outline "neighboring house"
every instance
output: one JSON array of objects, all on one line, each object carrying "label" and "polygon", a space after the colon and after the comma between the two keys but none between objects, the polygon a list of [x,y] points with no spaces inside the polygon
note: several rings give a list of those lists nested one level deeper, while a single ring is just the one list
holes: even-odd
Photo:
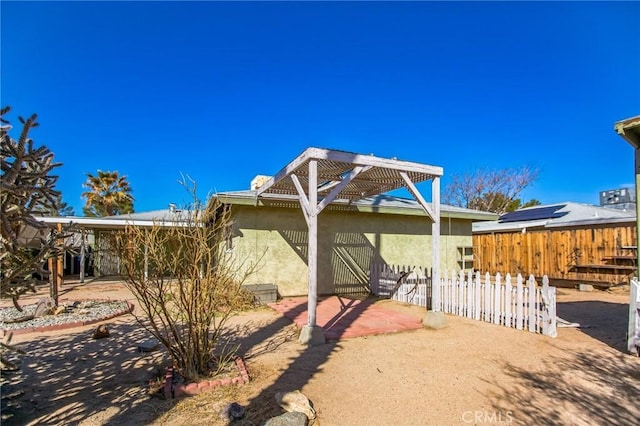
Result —
[{"label": "neighboring house", "polygon": [[[84,261],[90,263],[91,271],[86,272],[96,276],[115,276],[120,275],[120,263],[118,257],[105,236],[119,230],[123,230],[128,225],[150,227],[162,222],[165,226],[171,225],[173,208],[136,214],[106,217],[76,217],[72,216],[58,217],[40,217],[35,219],[51,225],[59,223],[66,225],[73,225],[75,242],[74,247],[73,268],[67,268],[67,256],[65,256],[65,274],[73,275],[81,273],[79,265]],[[86,234],[85,243],[85,251],[83,254],[81,248],[83,239],[80,234]]]},{"label": "neighboring house", "polygon": [[[65,275],[71,275],[78,274],[80,269],[80,258],[79,254],[82,243],[82,236],[80,232],[65,233],[63,245],[66,249],[65,256],[61,258],[63,271]],[[36,228],[27,224],[22,230],[18,238],[18,244],[24,247],[37,251],[42,247],[43,242],[50,238],[51,229],[47,227],[45,228]],[[49,267],[47,262],[42,266],[46,271]]]},{"label": "neighboring house", "polygon": [[581,282],[598,284],[604,286],[627,283],[636,270],[636,217],[634,211],[627,211],[569,202],[556,204],[532,207],[504,214],[497,221],[474,223],[473,228],[474,268],[484,273],[520,273],[538,276],[547,275],[555,285],[574,285]]}]

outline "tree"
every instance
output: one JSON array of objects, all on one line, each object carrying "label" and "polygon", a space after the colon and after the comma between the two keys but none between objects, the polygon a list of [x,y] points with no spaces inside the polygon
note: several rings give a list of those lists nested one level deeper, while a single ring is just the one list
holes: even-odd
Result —
[{"label": "tree", "polygon": [[447,185],[443,193],[443,201],[453,205],[473,209],[492,212],[500,214],[520,208],[540,204],[536,199],[523,203],[519,196],[523,190],[532,184],[538,178],[539,170],[524,166],[517,169],[508,168],[496,170],[478,170],[473,173],[453,177],[452,181]]},{"label": "tree", "polygon": [[[35,292],[35,273],[48,274],[43,269],[44,261],[59,254],[61,247],[56,246],[57,235],[45,224],[36,220],[34,216],[41,210],[57,210],[60,193],[54,188],[58,177],[50,174],[61,163],[54,163],[54,155],[45,145],[36,148],[29,136],[29,132],[38,125],[35,114],[26,120],[19,116],[23,128],[18,139],[13,139],[9,134],[11,127],[4,117],[10,110],[10,106],[0,109],[1,165],[1,232],[0,273],[1,279],[0,296],[10,297],[18,310],[22,310],[18,303],[18,298],[29,290]],[[29,229],[36,230],[35,234],[40,237],[39,247],[30,247],[25,238],[25,231]]]},{"label": "tree", "polygon": [[98,170],[97,176],[87,173],[87,181],[82,185],[89,190],[81,194],[86,200],[83,210],[85,215],[95,217],[110,216],[130,213],[134,213],[132,190],[127,180],[125,175],[121,175],[116,171],[104,171]]},{"label": "tree", "polygon": [[56,197],[56,206],[40,206],[34,211],[40,215],[44,215],[58,217],[71,216],[75,216],[75,212],[72,206],[62,200],[62,196],[60,195]]},{"label": "tree", "polygon": [[226,248],[229,229],[232,224],[229,208],[215,199],[210,200],[205,209],[200,209],[194,185],[191,193],[195,202],[188,208],[176,211],[170,219],[155,224],[151,227],[127,226],[125,230],[115,234],[113,241],[125,274],[126,284],[138,301],[142,314],[136,318],[168,351],[175,369],[187,380],[194,381],[201,377],[215,374],[232,356],[223,346],[215,347],[226,321],[233,313],[252,302],[254,297],[241,289],[241,284],[254,269],[236,262]]},{"label": "tree", "polygon": [[514,207],[506,211],[514,211],[519,209],[537,206],[541,205],[540,201],[536,199],[532,199],[521,205],[521,201],[522,200],[518,199],[516,200],[517,204]]},{"label": "tree", "polygon": [[473,198],[469,204],[473,209],[504,213],[505,212],[511,212],[523,208],[535,206],[542,204],[537,199],[532,199],[523,204],[521,198],[510,200],[503,194],[499,193],[487,193],[480,197]]},{"label": "tree", "polygon": [[59,207],[57,210],[54,215],[57,216],[75,216],[75,213],[74,208],[67,203],[61,200],[60,201]]}]

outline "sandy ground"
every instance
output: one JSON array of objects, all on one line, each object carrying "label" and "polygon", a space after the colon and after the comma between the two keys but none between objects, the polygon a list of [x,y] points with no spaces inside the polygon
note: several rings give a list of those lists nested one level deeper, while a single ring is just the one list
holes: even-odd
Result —
[{"label": "sandy ground", "polygon": [[[247,407],[247,419],[239,424],[258,424],[283,411],[273,403],[276,391],[299,389],[311,399],[318,414],[317,425],[571,424],[576,425],[612,424],[635,425],[640,417],[640,359],[625,352],[628,291],[584,292],[558,289],[558,315],[587,328],[560,328],[556,339],[448,315],[448,328],[436,331],[423,329],[393,334],[349,339],[309,348],[296,342],[296,327],[267,307],[234,317],[229,324],[229,340],[240,344],[239,353],[244,357],[253,380],[248,384],[169,402],[147,394],[146,382],[168,362],[161,350],[147,355],[136,352],[136,344],[150,336],[128,315],[105,322],[112,333],[109,339],[92,340],[93,326],[64,331],[15,336],[13,342],[27,350],[22,372],[9,375],[10,383],[3,389],[4,425],[80,424],[85,425],[130,425],[153,424],[182,425],[226,424],[218,415],[223,406],[233,400]],[[106,298],[135,300],[119,282],[95,282],[82,285],[66,283],[61,298]],[[422,318],[424,309],[383,300],[384,306]]]}]

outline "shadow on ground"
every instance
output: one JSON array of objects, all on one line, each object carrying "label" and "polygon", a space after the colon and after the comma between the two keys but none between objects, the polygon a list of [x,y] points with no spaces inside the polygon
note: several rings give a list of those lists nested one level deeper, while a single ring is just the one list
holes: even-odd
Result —
[{"label": "shadow on ground", "polygon": [[[290,305],[289,309],[277,316],[269,309],[261,320],[244,321],[241,315],[226,326],[225,333],[220,336],[219,344],[235,351],[247,363],[250,375],[261,375],[262,362],[258,358],[263,355],[277,352],[282,345],[288,345],[284,352],[291,354],[281,358],[275,370],[267,372],[271,376],[264,379],[258,378],[259,385],[254,384],[244,391],[247,398],[243,404],[246,410],[246,416],[240,421],[232,423],[236,425],[260,425],[270,418],[283,414],[284,410],[276,403],[275,394],[304,388],[314,376],[322,371],[322,365],[328,361],[334,352],[341,349],[340,340],[346,329],[365,313],[370,304],[362,304],[353,309],[346,298],[344,306],[334,313],[325,328],[325,335],[329,334],[327,343],[316,346],[303,345],[297,342],[300,331],[289,317],[295,317],[307,310],[307,299],[301,299],[299,303]],[[198,403],[212,411],[218,410],[211,408],[225,405],[213,400],[217,395],[202,394],[194,398],[193,404]],[[161,422],[169,424],[178,424],[178,412],[190,403],[178,402],[178,409],[161,418]],[[210,419],[209,424],[219,424],[219,419]]]},{"label": "shadow on ground", "polygon": [[153,420],[154,410],[141,411],[132,416],[133,409],[142,404],[167,404],[162,400],[152,401],[148,394],[148,383],[166,363],[162,350],[147,354],[138,352],[137,344],[150,337],[148,333],[135,323],[106,322],[111,337],[96,340],[92,338],[93,328],[52,337],[41,336],[18,345],[28,353],[22,357],[22,371],[8,375],[2,389],[2,425],[51,424],[75,424],[92,416],[99,416],[98,424],[143,424]]},{"label": "shadow on ground", "polygon": [[[322,365],[328,361],[334,352],[343,349],[339,342],[346,329],[365,313],[369,305],[363,304],[357,309],[349,309],[345,306],[338,312],[334,313],[333,319],[328,322],[325,331],[325,337],[330,332],[330,339],[324,344],[316,346],[301,345],[298,353],[294,356],[288,358],[282,367],[276,380],[251,398],[247,407],[248,416],[246,420],[247,424],[260,424],[272,417],[284,413],[274,402],[275,393],[302,389],[314,376],[322,371]],[[294,316],[307,309],[307,303],[305,299],[299,306],[294,306],[274,323],[268,333],[273,336],[283,329],[291,329],[292,321],[286,317]],[[342,326],[335,327],[338,317]],[[264,407],[272,407],[266,411]],[[296,329],[296,336],[300,333]],[[318,412],[320,419],[322,413]]]},{"label": "shadow on ground", "polygon": [[[8,376],[9,382],[2,387],[2,425],[47,425],[51,424],[110,425],[135,425],[161,423],[183,424],[182,407],[190,403],[179,400],[167,401],[148,396],[148,382],[166,367],[169,362],[164,349],[147,354],[137,352],[137,344],[150,337],[147,331],[137,324],[131,314],[106,322],[111,334],[108,338],[95,340],[91,337],[96,326],[66,332],[55,336],[37,335],[18,345],[29,354],[23,358],[22,372]],[[229,398],[241,397],[246,404],[247,417],[240,423],[257,425],[284,412],[276,403],[274,397],[277,392],[304,388],[322,369],[334,352],[342,348],[340,343],[349,327],[368,313],[369,303],[356,304],[348,298],[344,298],[342,307],[337,307],[328,320],[329,343],[318,346],[308,346],[297,343],[299,329],[285,316],[277,315],[270,309],[253,311],[247,316],[240,314],[228,323],[220,343],[245,358],[251,375],[254,364],[260,375],[258,355],[273,354],[279,361],[270,376],[234,393],[203,394],[187,399],[197,406],[207,424],[220,424],[219,405],[227,404]],[[305,299],[301,305],[290,307],[298,313],[306,311],[307,303]],[[100,292],[119,290],[118,286],[100,286]]]},{"label": "shadow on ground", "polygon": [[493,384],[500,390],[492,396],[494,409],[505,417],[509,412],[516,424],[584,424],[637,425],[640,418],[640,407],[637,402],[640,391],[640,359],[634,356],[621,354],[614,351],[602,352],[581,351],[569,357],[543,359],[537,368],[525,368],[509,363],[504,364],[504,372],[515,380],[515,385],[511,384],[508,388],[498,383]]},{"label": "shadow on ground", "polygon": [[557,315],[568,322],[580,324],[580,330],[591,337],[606,344],[612,348],[624,353],[628,353],[627,347],[626,336],[628,325],[628,304],[606,302],[602,301],[576,301],[572,302],[557,302]]}]

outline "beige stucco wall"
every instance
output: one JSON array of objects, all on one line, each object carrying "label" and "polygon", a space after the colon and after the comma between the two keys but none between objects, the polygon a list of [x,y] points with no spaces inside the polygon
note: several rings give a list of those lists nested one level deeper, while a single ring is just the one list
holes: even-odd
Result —
[{"label": "beige stucco wall", "polygon": [[[327,294],[353,292],[367,285],[371,262],[381,262],[389,264],[431,266],[431,224],[426,217],[388,214],[324,210],[318,218],[318,294]],[[307,226],[300,209],[233,205],[234,219],[233,255],[240,261],[257,266],[255,272],[247,278],[246,284],[273,283],[277,285],[279,294],[284,296],[303,295],[307,293],[308,274],[306,261],[307,253]],[[444,217],[441,224],[441,270],[460,270],[458,246],[472,246],[471,220],[448,219]]]}]

